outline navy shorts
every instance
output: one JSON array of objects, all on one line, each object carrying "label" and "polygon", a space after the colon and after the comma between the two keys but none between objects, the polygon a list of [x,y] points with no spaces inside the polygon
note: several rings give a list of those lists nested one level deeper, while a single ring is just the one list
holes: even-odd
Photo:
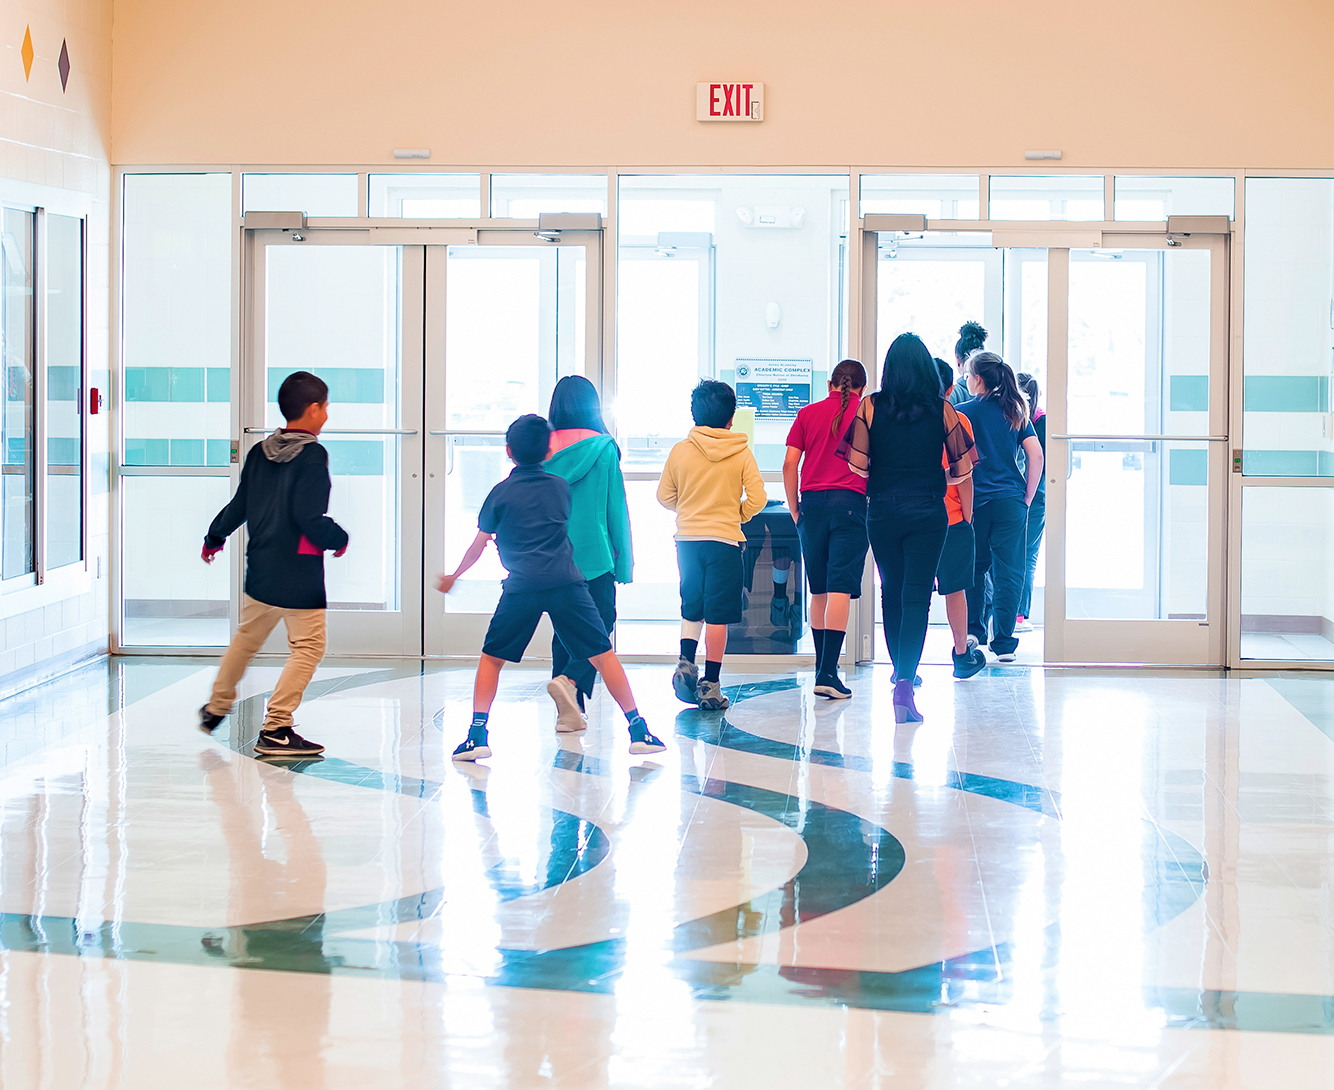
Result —
[{"label": "navy shorts", "polygon": [[937,568],[936,581],[937,594],[945,595],[972,589],[974,583],[975,551],[975,537],[972,525],[964,520],[949,526],[942,554]]},{"label": "navy shorts", "polygon": [[744,565],[742,547],[715,541],[683,541],[676,544],[680,577],[681,615],[683,619],[711,624],[738,624],[744,619],[742,598]]},{"label": "navy shorts", "polygon": [[611,643],[604,623],[585,582],[536,591],[504,591],[489,624],[482,653],[516,663],[520,661],[544,613],[549,614],[555,634],[575,661],[593,658],[611,649]]},{"label": "navy shorts", "polygon": [[866,496],[858,491],[840,490],[806,491],[801,495],[797,527],[811,595],[839,593],[859,598],[868,545]]}]

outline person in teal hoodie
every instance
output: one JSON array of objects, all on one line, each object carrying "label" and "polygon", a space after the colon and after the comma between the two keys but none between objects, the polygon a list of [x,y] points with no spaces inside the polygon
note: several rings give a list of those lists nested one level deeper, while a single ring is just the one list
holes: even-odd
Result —
[{"label": "person in teal hoodie", "polygon": [[[575,558],[609,634],[616,620],[616,583],[631,583],[633,563],[630,523],[619,448],[605,426],[596,387],[583,376],[567,376],[556,383],[547,415],[553,429],[551,453],[543,468],[569,482],[572,505],[568,528]],[[573,660],[558,638],[552,636],[553,677],[547,688],[558,708],[557,731],[580,731],[587,727],[584,715],[585,700],[591,696],[597,672],[588,660]]]}]

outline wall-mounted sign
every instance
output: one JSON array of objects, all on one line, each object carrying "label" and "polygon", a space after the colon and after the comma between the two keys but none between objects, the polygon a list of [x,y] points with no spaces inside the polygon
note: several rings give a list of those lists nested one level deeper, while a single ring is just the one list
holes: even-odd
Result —
[{"label": "wall-mounted sign", "polygon": [[735,369],[736,394],[738,407],[753,407],[757,419],[794,419],[799,410],[810,403],[812,378],[812,359],[777,359],[737,358]]},{"label": "wall-mounted sign", "polygon": [[763,121],[764,83],[722,82],[697,83],[697,121]]}]

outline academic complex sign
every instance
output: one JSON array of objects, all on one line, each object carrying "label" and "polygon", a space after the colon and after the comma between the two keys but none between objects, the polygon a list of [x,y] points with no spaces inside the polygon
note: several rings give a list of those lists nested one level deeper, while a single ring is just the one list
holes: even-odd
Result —
[{"label": "academic complex sign", "polygon": [[764,117],[764,84],[753,82],[703,82],[697,84],[697,121],[762,121]]},{"label": "academic complex sign", "polygon": [[736,393],[738,407],[752,407],[758,419],[793,419],[801,408],[810,403],[812,379],[812,359],[775,359],[737,358],[735,370]]}]

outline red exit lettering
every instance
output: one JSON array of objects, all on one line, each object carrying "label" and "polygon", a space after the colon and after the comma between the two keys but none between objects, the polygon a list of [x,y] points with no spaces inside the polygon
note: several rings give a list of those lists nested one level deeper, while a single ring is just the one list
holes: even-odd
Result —
[{"label": "red exit lettering", "polygon": [[710,106],[710,115],[715,117],[722,116],[718,108],[718,92],[723,85],[718,84],[710,84],[710,96],[709,100]]}]

